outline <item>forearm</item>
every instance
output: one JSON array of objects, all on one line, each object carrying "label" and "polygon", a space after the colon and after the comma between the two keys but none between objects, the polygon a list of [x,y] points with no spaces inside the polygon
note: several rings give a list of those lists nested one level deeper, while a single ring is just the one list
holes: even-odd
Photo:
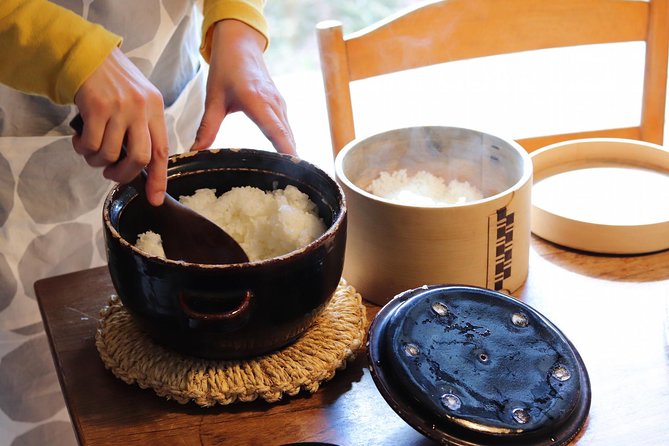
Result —
[{"label": "forearm", "polygon": [[1,0],[0,6],[0,82],[25,92],[47,96],[56,103],[72,103],[75,95],[81,85],[98,67],[114,48],[120,45],[122,39],[100,26],[89,22],[72,12],[46,0]]},{"label": "forearm", "polygon": [[211,40],[214,24],[219,21],[229,19],[234,19],[242,22],[250,26],[260,32],[265,38],[265,48],[269,41],[267,23],[263,15],[263,8],[266,0],[204,0],[204,19],[202,29],[203,40],[200,50],[206,61],[210,62],[211,52]]},{"label": "forearm", "polygon": [[263,53],[267,45],[267,36],[235,17],[231,19],[217,20],[209,29],[209,66],[204,114],[194,143],[190,150],[201,150],[211,146],[223,120],[229,114],[242,111],[254,122],[280,153],[295,154],[295,142],[288,122],[285,102],[272,80],[264,60]]}]

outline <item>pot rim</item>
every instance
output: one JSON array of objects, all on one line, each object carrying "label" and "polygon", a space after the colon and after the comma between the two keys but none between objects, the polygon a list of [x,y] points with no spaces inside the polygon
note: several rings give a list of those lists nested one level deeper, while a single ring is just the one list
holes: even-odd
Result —
[{"label": "pot rim", "polygon": [[[110,221],[110,209],[116,195],[130,186],[129,184],[116,184],[108,193],[105,199],[103,209],[103,223],[113,238],[119,242],[121,246],[148,260],[167,265],[178,265],[182,267],[206,270],[221,270],[233,268],[248,268],[282,262],[287,259],[301,256],[305,253],[325,244],[337,234],[340,228],[346,222],[347,207],[344,193],[340,185],[326,172],[314,164],[300,158],[296,156],[263,150],[243,148],[214,148],[207,149],[207,153],[217,153],[227,150],[272,156],[278,159],[283,159],[297,164],[301,164],[330,180],[336,191],[339,209],[333,222],[329,226],[324,233],[308,244],[297,249],[281,255],[265,259],[241,263],[225,264],[205,264],[172,259],[151,255],[139,249],[123,237]],[[168,166],[182,159],[197,156],[205,151],[188,152],[172,155],[168,158]],[[197,172],[206,172],[213,169],[198,169]],[[172,175],[168,174],[168,182],[171,176],[179,175],[179,173]]]}]

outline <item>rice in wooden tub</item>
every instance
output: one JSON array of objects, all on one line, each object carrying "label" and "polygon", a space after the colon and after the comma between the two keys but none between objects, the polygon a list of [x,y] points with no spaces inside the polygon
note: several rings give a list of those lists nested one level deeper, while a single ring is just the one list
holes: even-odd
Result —
[{"label": "rice in wooden tub", "polygon": [[[348,212],[348,227],[345,262],[343,275],[365,299],[383,306],[400,293],[426,284],[463,284],[513,292],[524,282],[528,269],[530,233],[529,228],[530,191],[532,182],[532,163],[528,153],[515,141],[471,129],[442,126],[420,126],[394,129],[356,139],[345,145],[335,158],[335,175],[346,196]],[[399,184],[410,199],[395,200],[387,196],[384,191],[370,190],[370,186],[383,172],[389,174],[385,186]],[[468,185],[448,184],[454,179],[478,189],[483,197],[471,199],[454,189],[469,189]],[[447,190],[456,193],[455,203],[435,204],[450,193],[432,193]],[[444,180],[445,186],[427,175],[415,176],[422,171]],[[419,198],[426,188],[428,197]]]},{"label": "rice in wooden tub", "polygon": [[[268,191],[249,186],[233,188],[217,197],[214,189],[200,189],[190,196],[181,196],[179,201],[190,208],[206,217],[221,227],[240,244],[251,261],[266,259],[282,255],[307,245],[326,231],[325,224],[318,216],[316,207],[309,197],[294,186],[289,185],[284,189]],[[139,235],[136,245],[140,250],[155,256],[165,257],[160,236],[150,231]]]},{"label": "rice in wooden tub", "polygon": [[482,199],[483,195],[479,189],[473,186],[467,181],[452,180],[447,184],[443,178],[434,175],[426,171],[420,171],[413,175],[407,174],[406,168],[394,171],[382,171],[370,184],[367,191],[375,195],[398,203],[422,206],[436,206],[458,204]]}]

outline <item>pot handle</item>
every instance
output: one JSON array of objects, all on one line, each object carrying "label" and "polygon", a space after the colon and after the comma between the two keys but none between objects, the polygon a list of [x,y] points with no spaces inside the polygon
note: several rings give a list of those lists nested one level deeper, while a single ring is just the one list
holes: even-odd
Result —
[{"label": "pot handle", "polygon": [[247,322],[251,312],[254,295],[251,290],[247,290],[238,305],[234,309],[223,311],[204,311],[194,308],[194,304],[199,297],[190,295],[184,292],[179,293],[179,305],[184,314],[190,319],[201,323],[214,322],[224,327],[235,329],[239,328]]}]

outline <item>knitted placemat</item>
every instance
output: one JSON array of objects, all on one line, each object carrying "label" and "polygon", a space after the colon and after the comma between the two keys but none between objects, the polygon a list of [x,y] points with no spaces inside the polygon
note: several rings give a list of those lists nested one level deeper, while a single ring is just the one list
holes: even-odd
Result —
[{"label": "knitted placemat", "polygon": [[106,368],[126,383],[152,389],[160,396],[183,404],[192,401],[204,407],[220,404],[224,405],[239,401],[252,401],[260,398],[270,402],[279,401],[284,394],[293,396],[303,390],[313,393],[317,391],[321,383],[332,378],[337,370],[343,369],[362,344],[367,323],[366,312],[359,293],[342,279],[329,304],[313,325],[295,342],[281,350],[262,356],[245,360],[210,360],[186,356],[157,344],[139,328],[117,296],[111,296],[108,304],[100,312],[101,317],[96,335],[96,347]]}]

